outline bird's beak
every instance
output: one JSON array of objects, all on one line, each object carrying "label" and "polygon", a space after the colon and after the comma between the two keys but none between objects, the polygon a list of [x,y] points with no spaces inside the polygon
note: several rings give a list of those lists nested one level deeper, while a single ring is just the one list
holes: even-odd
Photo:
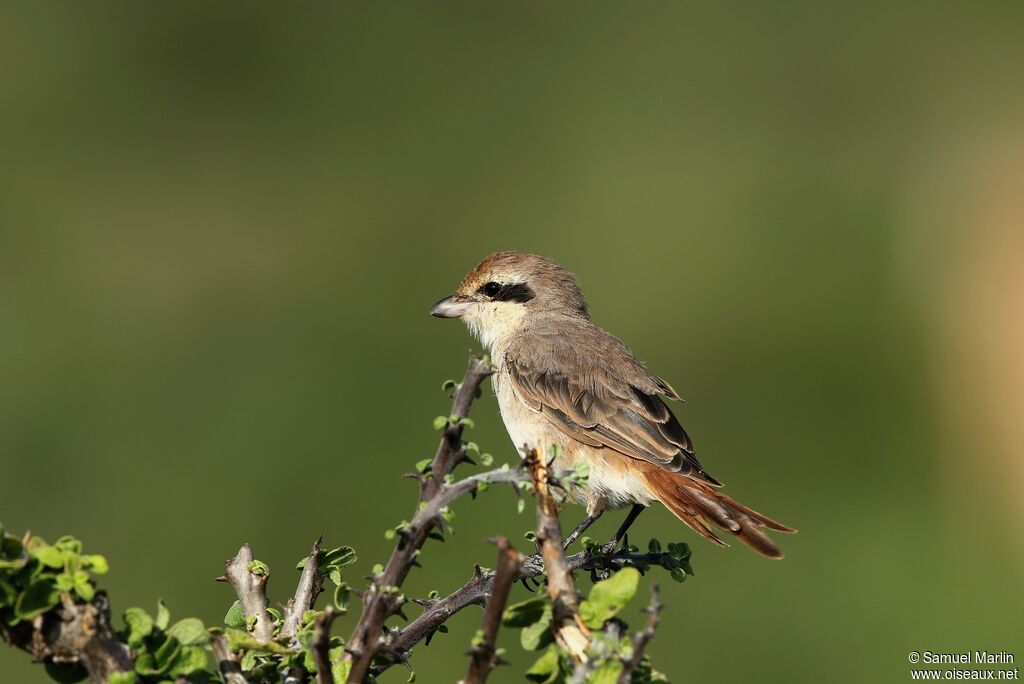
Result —
[{"label": "bird's beak", "polygon": [[444,298],[437,302],[431,310],[429,315],[440,318],[458,318],[464,315],[475,302],[468,297],[456,294]]}]

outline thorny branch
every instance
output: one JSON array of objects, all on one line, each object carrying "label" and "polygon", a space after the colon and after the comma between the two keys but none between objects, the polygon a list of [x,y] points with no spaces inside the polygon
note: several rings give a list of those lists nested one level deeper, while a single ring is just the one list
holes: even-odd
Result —
[{"label": "thorny branch", "polygon": [[241,604],[246,619],[255,621],[251,632],[257,640],[267,642],[273,637],[273,620],[267,610],[268,602],[266,592],[266,585],[269,575],[261,572],[254,572],[253,564],[254,558],[250,545],[246,543],[242,545],[235,557],[225,562],[225,574],[216,580],[229,582],[233,587]]},{"label": "thorny branch", "polygon": [[463,427],[461,420],[466,418],[483,381],[493,373],[491,367],[481,359],[473,357],[470,362],[464,377],[455,394],[451,414],[454,419],[447,425],[427,476],[422,479],[419,502],[428,506],[418,511],[409,525],[401,530],[398,541],[383,571],[375,576],[363,596],[363,611],[346,645],[346,657],[351,664],[348,682],[358,684],[366,679],[373,659],[381,647],[381,635],[386,619],[400,611],[404,599],[398,591],[416,561],[417,553],[434,529],[443,525],[439,509],[444,506],[432,505],[440,492],[445,492],[444,478],[466,457],[465,448],[461,438]]},{"label": "thorny branch", "polygon": [[335,684],[333,676],[329,654],[330,646],[330,631],[331,625],[338,613],[333,606],[327,606],[323,612],[315,618],[312,648],[317,675],[317,684]]},{"label": "thorny branch", "polygon": [[585,652],[589,642],[589,631],[578,615],[579,601],[571,569],[564,554],[557,505],[550,489],[549,469],[537,452],[533,451],[528,454],[525,463],[532,476],[536,504],[537,524],[536,533],[547,574],[547,588],[553,611],[552,627],[556,641],[577,661],[585,661],[587,657]]},{"label": "thorny branch", "polygon": [[511,587],[515,580],[521,563],[521,555],[503,536],[497,539],[498,557],[492,591],[487,601],[483,617],[480,643],[475,643],[469,653],[471,660],[468,672],[462,684],[483,684],[490,673],[500,662],[495,645],[505,606],[507,602]]},{"label": "thorny branch", "polygon": [[105,683],[111,674],[132,671],[133,663],[129,649],[114,636],[110,623],[110,607],[106,594],[100,590],[90,603],[76,604],[65,595],[58,607],[33,619],[11,627],[0,622],[0,635],[11,645],[26,651],[39,663],[49,658],[56,663],[77,663],[85,668],[92,683]]},{"label": "thorny branch", "polygon": [[659,623],[659,614],[662,607],[659,597],[659,588],[657,584],[653,584],[651,588],[651,600],[646,610],[649,615],[646,625],[634,635],[631,656],[624,664],[623,669],[616,684],[629,684],[632,674],[641,663],[647,645],[653,638]]},{"label": "thorny branch", "polygon": [[302,617],[304,612],[313,608],[317,597],[322,590],[322,577],[318,569],[318,563],[321,551],[320,547],[321,539],[317,539],[314,543],[311,551],[304,566],[294,595],[284,607],[281,635],[290,638],[294,638],[302,623]]}]

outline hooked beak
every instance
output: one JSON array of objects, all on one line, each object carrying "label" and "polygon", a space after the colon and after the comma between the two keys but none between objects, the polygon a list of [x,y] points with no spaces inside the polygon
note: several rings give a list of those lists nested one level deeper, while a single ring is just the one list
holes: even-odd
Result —
[{"label": "hooked beak", "polygon": [[475,302],[471,298],[456,294],[444,298],[437,302],[431,310],[429,315],[440,318],[458,318],[464,315]]}]

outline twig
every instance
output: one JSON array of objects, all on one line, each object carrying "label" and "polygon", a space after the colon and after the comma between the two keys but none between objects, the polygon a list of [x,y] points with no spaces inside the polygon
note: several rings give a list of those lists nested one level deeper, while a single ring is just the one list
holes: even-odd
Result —
[{"label": "twig", "polygon": [[498,549],[497,567],[492,585],[493,589],[486,604],[482,624],[482,642],[474,644],[470,652],[471,660],[468,672],[462,684],[483,684],[492,670],[499,664],[495,646],[503,612],[508,599],[511,586],[515,580],[521,561],[520,555],[516,549],[510,545],[506,537],[499,537],[497,541]]},{"label": "twig", "polygon": [[537,452],[532,450],[524,460],[533,477],[537,516],[536,535],[541,548],[548,581],[548,595],[552,602],[552,628],[556,641],[578,662],[587,660],[586,649],[589,644],[589,631],[578,615],[579,601],[570,567],[564,554],[557,506],[549,488],[549,469]]},{"label": "twig", "polygon": [[[351,663],[348,683],[361,684],[367,677],[374,657],[381,648],[380,636],[386,619],[400,610],[403,599],[398,591],[415,562],[417,553],[435,527],[444,525],[436,510],[444,506],[432,506],[438,494],[445,491],[444,479],[465,457],[465,449],[461,438],[463,427],[461,420],[467,417],[471,406],[482,383],[493,371],[483,360],[473,357],[470,362],[465,375],[455,394],[451,414],[456,419],[448,423],[430,468],[430,475],[421,479],[420,506],[411,524],[402,530],[397,544],[383,571],[375,577],[363,596],[363,611],[346,645],[346,657]],[[424,516],[427,509],[433,510],[433,516]]]},{"label": "twig", "polygon": [[127,647],[116,639],[110,625],[110,606],[105,592],[98,591],[90,603],[78,604],[63,594],[61,605],[29,621],[10,627],[0,622],[0,634],[8,643],[29,653],[39,662],[46,660],[61,663],[80,663],[88,673],[91,682],[106,682],[111,674],[133,671],[132,657]]},{"label": "twig", "polygon": [[318,570],[321,538],[316,540],[303,568],[294,596],[290,598],[284,608],[281,636],[294,638],[301,626],[304,612],[313,608],[317,597],[322,592],[322,577]]},{"label": "twig", "polygon": [[242,675],[240,666],[237,658],[231,651],[227,641],[226,637],[221,634],[216,636],[212,641],[211,646],[217,665],[219,671],[226,684],[249,684],[245,677]]},{"label": "twig", "polygon": [[323,612],[315,618],[313,639],[311,648],[317,672],[317,684],[335,684],[333,676],[329,654],[330,646],[330,634],[331,626],[338,613],[333,606],[327,606]]},{"label": "twig", "polygon": [[646,610],[649,614],[646,626],[634,634],[631,658],[624,662],[623,669],[618,679],[618,684],[629,684],[633,672],[642,662],[646,647],[654,636],[659,623],[659,614],[662,606],[659,599],[659,588],[657,584],[653,584],[651,588],[651,600]]},{"label": "twig", "polygon": [[251,631],[254,638],[264,642],[269,641],[273,635],[273,621],[267,610],[268,603],[266,593],[266,585],[269,575],[253,573],[249,568],[254,559],[252,550],[249,544],[243,544],[234,558],[226,561],[225,575],[216,580],[229,582],[235,590],[247,621],[255,619],[255,623]]},{"label": "twig", "polygon": [[[471,605],[484,605],[488,594],[492,591],[495,575],[494,571],[486,573],[474,573],[470,580],[446,597],[439,599],[417,601],[423,608],[422,613],[402,629],[395,631],[387,648],[388,656],[395,662],[404,662],[414,646],[434,632],[453,615]],[[582,570],[596,572],[616,571],[625,567],[635,567],[643,571],[652,566],[659,565],[672,554],[666,552],[648,553],[632,553],[627,550],[620,550],[610,555],[579,552],[565,558],[570,571]],[[514,582],[527,578],[538,577],[544,574],[544,559],[539,553],[524,558]],[[384,665],[374,668],[377,675],[391,665]]]}]

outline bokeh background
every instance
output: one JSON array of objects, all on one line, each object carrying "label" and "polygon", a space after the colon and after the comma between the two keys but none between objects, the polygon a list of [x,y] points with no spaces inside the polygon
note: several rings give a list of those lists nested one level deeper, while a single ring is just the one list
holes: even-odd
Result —
[{"label": "bokeh background", "polygon": [[[114,613],[164,597],[173,614],[218,622],[233,596],[213,579],[243,540],[273,568],[272,599],[283,600],[294,585],[293,565],[318,534],[361,553],[352,580],[386,557],[385,529],[412,513],[415,485],[398,476],[435,449],[434,416],[448,412],[440,381],[460,376],[473,343],[460,324],[428,318],[426,310],[488,252],[509,248],[548,254],[576,271],[596,317],[688,398],[679,411],[706,465],[737,498],[799,528],[780,563],[704,544],[661,509],[641,518],[635,536],[691,541],[697,576],[681,586],[661,577],[668,608],[652,654],[674,681],[907,682],[909,650],[1023,650],[1024,498],[1024,6],[1019,3],[614,3],[418,4],[4,3],[0,17],[0,521],[52,538],[71,531],[109,558]],[[501,490],[457,507],[457,535],[444,546],[428,547],[410,591],[451,590],[495,554],[484,538],[500,532],[519,540],[532,523]],[[455,682],[480,612],[470,609],[412,661],[424,682]],[[515,458],[489,392],[475,408],[475,439],[501,461]],[[47,680],[21,653],[1,649],[0,680],[31,683]],[[499,671],[493,681],[516,682],[529,659],[513,647],[514,667]],[[602,537],[619,523],[612,515],[597,528]],[[397,668],[383,682],[405,681]]]}]

